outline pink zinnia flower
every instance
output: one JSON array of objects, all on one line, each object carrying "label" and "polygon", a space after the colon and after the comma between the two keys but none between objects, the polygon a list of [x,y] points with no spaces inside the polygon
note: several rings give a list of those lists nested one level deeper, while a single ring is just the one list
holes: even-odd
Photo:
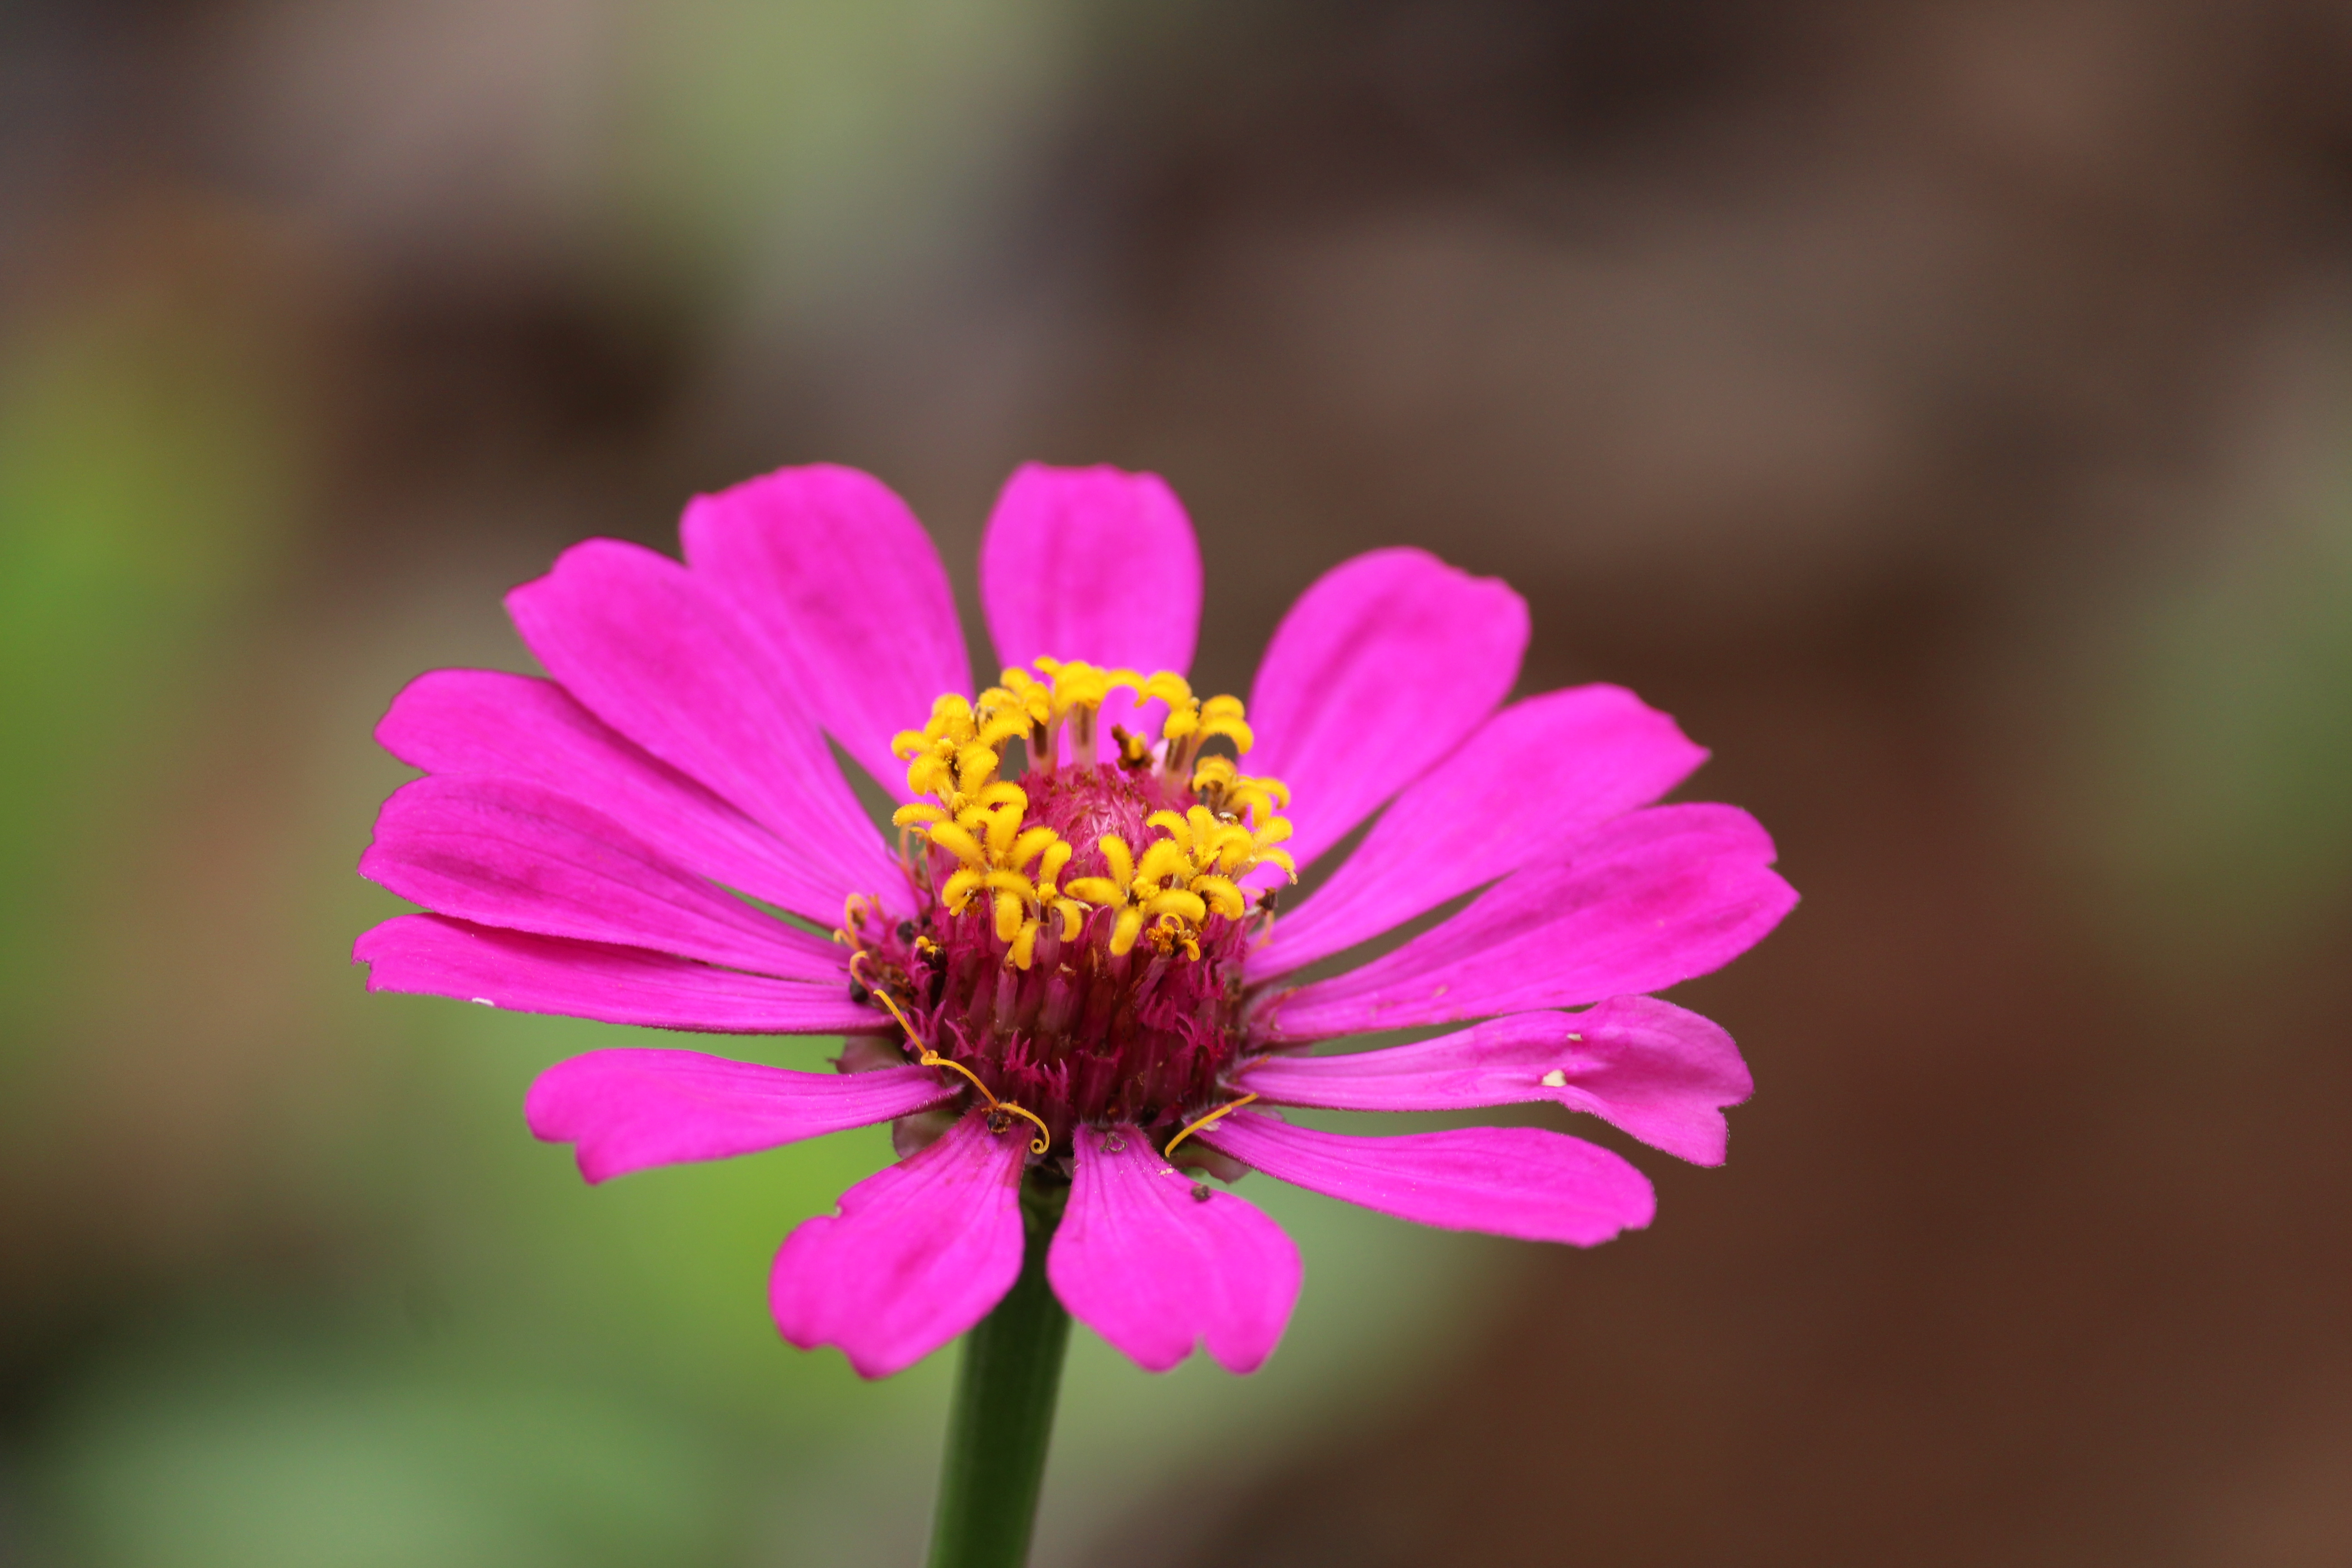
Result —
[{"label": "pink zinnia flower", "polygon": [[[1361,554],[1311,585],[1274,634],[1247,704],[1190,690],[1202,574],[1189,519],[1156,476],[1028,466],[1006,485],[981,545],[981,588],[1003,679],[975,694],[945,572],[909,509],[873,478],[835,466],[788,469],[691,503],[682,521],[686,563],[607,539],[581,543],[507,601],[523,639],[553,678],[436,670],[404,689],[377,732],[386,749],[426,773],[386,801],[362,872],[433,912],[391,919],[358,942],[372,987],[674,1030],[854,1036],[837,1075],[789,1071],[680,1049],[602,1049],[550,1068],[526,1104],[539,1137],[572,1142],[588,1181],[889,1121],[902,1156],[786,1239],[772,1269],[772,1308],[790,1342],[838,1345],[865,1376],[898,1372],[978,1322],[1022,1269],[1024,1173],[1043,1165],[1071,1183],[1047,1277],[1070,1311],[1148,1370],[1168,1369],[1200,1345],[1234,1372],[1254,1370],[1276,1345],[1300,1285],[1296,1247],[1257,1207],[1194,1176],[1252,1170],[1423,1224],[1590,1246],[1652,1218],[1651,1184],[1617,1153],[1557,1131],[1514,1126],[1361,1138],[1291,1125],[1272,1106],[1417,1112],[1545,1100],[1591,1113],[1670,1154],[1717,1164],[1750,1075],[1723,1029],[1647,994],[1717,968],[1759,941],[1795,902],[1759,826],[1724,805],[1652,805],[1706,757],[1667,718],[1609,685],[1555,690],[1506,707],[1528,631],[1520,597],[1411,548]],[[1298,973],[1475,890],[1461,911],[1370,963],[1301,984]],[[853,795],[826,737],[904,802],[888,839]],[[1276,893],[1379,811],[1359,846],[1314,894],[1276,917]],[[1422,1043],[1318,1058],[1307,1047],[1360,1031],[1472,1024]]]}]

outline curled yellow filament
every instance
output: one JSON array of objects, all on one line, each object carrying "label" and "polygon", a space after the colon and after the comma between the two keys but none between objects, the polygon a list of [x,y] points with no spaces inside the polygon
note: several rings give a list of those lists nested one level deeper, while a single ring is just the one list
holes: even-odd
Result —
[{"label": "curled yellow filament", "polygon": [[[988,1102],[992,1117],[999,1112],[1022,1117],[1039,1128],[1038,1135],[1030,1141],[1030,1153],[1043,1155],[1050,1149],[1051,1131],[1041,1118],[1013,1101],[998,1100],[978,1076],[961,1064],[942,1056],[922,1042],[919,1036],[887,991],[868,986],[869,993],[883,1004],[910,1040],[923,1047],[917,1065],[934,1068],[944,1067],[965,1077]],[[856,973],[856,961],[866,955],[861,951],[852,956],[850,971],[864,984],[863,976]]]},{"label": "curled yellow filament", "polygon": [[1249,1092],[1221,1106],[1184,1126],[1162,1149],[1163,1157],[1171,1155],[1177,1145],[1199,1130],[1212,1124],[1235,1110],[1257,1100],[1260,1096],[1255,1092]]},{"label": "curled yellow filament", "polygon": [[[992,1100],[992,1117],[998,1112],[1023,1117],[1039,1129],[1039,1134],[1030,1141],[1030,1153],[1043,1155],[1050,1147],[1050,1131],[1040,1118],[1014,1102],[1007,1100]],[[932,1064],[954,1067],[958,1065],[927,1054],[928,1058]]]}]

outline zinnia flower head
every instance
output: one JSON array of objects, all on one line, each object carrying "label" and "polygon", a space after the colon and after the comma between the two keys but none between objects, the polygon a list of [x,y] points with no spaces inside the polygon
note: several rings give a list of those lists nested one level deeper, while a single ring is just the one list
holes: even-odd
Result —
[{"label": "zinnia flower head", "polygon": [[[540,1138],[572,1142],[589,1181],[890,1121],[901,1158],[792,1233],[774,1261],[771,1305],[787,1341],[839,1346],[863,1375],[895,1373],[978,1322],[1020,1273],[1024,1174],[1070,1184],[1047,1274],[1069,1310],[1148,1370],[1170,1368],[1199,1345],[1236,1373],[1255,1369],[1278,1340],[1301,1282],[1296,1247],[1247,1199],[1197,1178],[1253,1171],[1431,1226],[1591,1246],[1652,1218],[1652,1187],[1622,1157],[1580,1139],[1528,1126],[1360,1138],[1292,1125],[1274,1106],[1416,1112],[1550,1100],[1701,1164],[1724,1157],[1724,1109],[1752,1087],[1730,1037],[1705,1018],[1645,994],[1717,968],[1762,938],[1796,901],[1758,824],[1722,805],[1653,805],[1706,757],[1670,721],[1618,687],[1582,686],[1499,706],[1517,679],[1528,621],[1517,595],[1409,548],[1361,554],[1313,584],[1276,631],[1247,702],[1190,687],[1202,576],[1190,521],[1156,476],[1026,466],[1006,485],[982,542],[981,589],[1003,674],[974,685],[944,571],[919,522],[878,480],[834,466],[787,469],[692,502],[682,523],[686,563],[613,540],[579,544],[507,604],[550,679],[442,669],[404,689],[377,731],[388,751],[426,773],[386,801],[361,871],[431,912],[391,919],[359,940],[372,987],[677,1030],[849,1036],[837,1074],[789,1071],[686,1050],[608,1048],[560,1063],[534,1084],[525,1110]],[[1371,961],[1302,984],[1297,975],[1475,890],[1454,915]],[[1467,1024],[1421,1043],[1328,1057],[1308,1047],[1355,1032]],[[901,801],[887,835],[858,805],[827,737]],[[1378,811],[1356,848],[1297,908],[1275,911],[1281,892]]]}]

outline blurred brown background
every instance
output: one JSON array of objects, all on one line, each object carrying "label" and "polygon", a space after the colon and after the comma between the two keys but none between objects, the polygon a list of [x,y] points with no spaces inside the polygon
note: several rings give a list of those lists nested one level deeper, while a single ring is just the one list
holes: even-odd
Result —
[{"label": "blurred brown background", "polygon": [[496,597],[592,532],[666,543],[685,497],[789,461],[855,462],[909,497],[961,575],[995,485],[1023,458],[1157,468],[1192,506],[1211,578],[1201,683],[1235,690],[1290,596],[1345,553],[1408,540],[1515,583],[1536,611],[1528,689],[1597,678],[1632,684],[1717,752],[1689,793],[1755,809],[1807,902],[1757,954],[1686,991],[1744,1042],[1761,1087],[1719,1172],[1637,1153],[1662,1190],[1654,1229],[1587,1255],[1423,1233],[1294,1194],[1256,1193],[1302,1236],[1309,1283],[1290,1342],[1259,1378],[1143,1373],[1082,1342],[1047,1499],[1041,1561],[1060,1564],[2334,1564],[2352,1561],[2352,7],[2288,0],[1112,4],[1083,0],[16,0],[0,8],[0,1563],[125,1568],[914,1562],[923,1536],[947,1358],[876,1388],[774,1342],[760,1289],[775,1240],[886,1153],[879,1134],[586,1191],[515,1114],[535,1067],[623,1032],[362,994],[348,941],[397,906],[349,874],[394,767],[367,732],[399,682],[433,664],[520,664]]}]

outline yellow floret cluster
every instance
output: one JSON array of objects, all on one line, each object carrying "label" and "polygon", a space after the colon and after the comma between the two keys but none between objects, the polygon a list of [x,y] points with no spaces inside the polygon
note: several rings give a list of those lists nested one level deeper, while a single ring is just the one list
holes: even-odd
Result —
[{"label": "yellow floret cluster", "polygon": [[[1075,940],[1091,908],[1115,909],[1108,950],[1123,956],[1148,932],[1157,951],[1198,960],[1200,930],[1213,913],[1241,920],[1249,905],[1239,879],[1270,862],[1295,878],[1295,862],[1278,845],[1289,837],[1288,789],[1277,780],[1243,775],[1230,757],[1198,755],[1206,741],[1222,735],[1245,754],[1254,742],[1241,700],[1226,695],[1198,700],[1182,677],[1040,658],[1034,669],[1011,668],[974,702],[952,692],[937,699],[926,727],[894,737],[893,753],[908,762],[908,789],[929,798],[898,808],[893,823],[951,854],[958,865],[938,893],[950,913],[961,914],[983,893],[991,899],[996,933],[1014,968],[1028,970],[1046,920],[1058,920],[1060,941]],[[1076,851],[1053,828],[1027,825],[1028,794],[998,773],[1008,744],[1021,739],[1037,769],[1051,773],[1063,752],[1092,763],[1100,708],[1119,689],[1168,706],[1158,748],[1122,730],[1115,731],[1123,766],[1160,768],[1168,783],[1183,782],[1196,803],[1181,813],[1162,809],[1146,820],[1162,834],[1137,850],[1114,833],[1097,839],[1107,874],[1060,881]]]}]

